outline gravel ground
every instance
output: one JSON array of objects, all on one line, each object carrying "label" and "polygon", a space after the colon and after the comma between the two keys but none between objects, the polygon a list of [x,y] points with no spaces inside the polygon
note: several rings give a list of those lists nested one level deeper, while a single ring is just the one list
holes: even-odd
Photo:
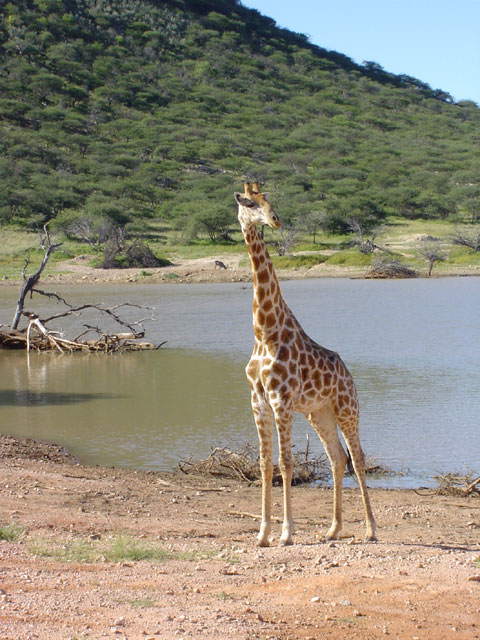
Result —
[{"label": "gravel ground", "polygon": [[[387,638],[430,640],[480,638],[480,499],[432,495],[431,491],[371,490],[378,527],[378,544],[362,543],[364,526],[360,498],[357,490],[345,490],[343,538],[335,542],[324,542],[332,507],[332,490],[307,487],[293,487],[293,502],[297,528],[294,546],[278,547],[280,525],[276,523],[271,547],[260,549],[255,546],[261,488],[229,481],[215,481],[200,477],[81,466],[59,446],[1,436],[0,513],[1,537],[14,538],[0,541],[0,640],[108,638],[133,639],[209,639],[232,638],[242,640],[346,638],[364,639]],[[281,516],[281,488],[274,487],[275,515]]]}]

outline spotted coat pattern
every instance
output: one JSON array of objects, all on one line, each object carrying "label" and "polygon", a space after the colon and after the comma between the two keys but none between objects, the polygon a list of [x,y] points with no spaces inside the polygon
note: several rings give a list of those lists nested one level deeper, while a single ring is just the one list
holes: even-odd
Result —
[{"label": "spotted coat pattern", "polygon": [[332,525],[327,534],[328,540],[338,537],[342,524],[341,491],[347,456],[339,440],[337,426],[342,431],[350,453],[361,491],[366,517],[366,540],[375,540],[375,523],[366,487],[364,457],[358,434],[359,411],[357,393],[352,376],[338,354],[319,345],[307,335],[283,298],[278,280],[264,242],[257,229],[257,224],[268,224],[273,227],[280,226],[278,218],[256,183],[252,187],[246,182],[244,194],[235,194],[239,209],[239,218],[251,263],[254,289],[253,308],[254,350],[246,369],[251,391],[251,401],[259,438],[262,479],[262,521],[258,540],[259,546],[268,546],[271,527],[271,484],[273,469],[273,426],[275,421],[279,445],[279,466],[283,477],[284,493],[284,521],[280,540],[282,544],[292,544],[293,526],[291,507],[291,483],[293,464],[291,449],[292,414],[296,411],[305,415],[320,437],[331,463],[334,482],[334,509]]}]

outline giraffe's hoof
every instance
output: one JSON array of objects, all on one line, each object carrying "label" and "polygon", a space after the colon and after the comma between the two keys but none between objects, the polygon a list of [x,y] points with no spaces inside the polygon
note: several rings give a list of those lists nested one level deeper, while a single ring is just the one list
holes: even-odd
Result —
[{"label": "giraffe's hoof", "polygon": [[377,542],[377,537],[373,534],[367,534],[365,537],[365,542],[368,543],[368,542],[373,543]]},{"label": "giraffe's hoof", "polygon": [[324,539],[326,542],[338,540],[338,532],[330,532],[330,531],[325,535]]},{"label": "giraffe's hoof", "polygon": [[282,536],[279,541],[281,546],[286,546],[293,545],[293,540],[291,536],[287,537],[284,538]]},{"label": "giraffe's hoof", "polygon": [[269,547],[270,545],[268,538],[266,539],[261,538],[257,538],[256,546],[259,547]]}]

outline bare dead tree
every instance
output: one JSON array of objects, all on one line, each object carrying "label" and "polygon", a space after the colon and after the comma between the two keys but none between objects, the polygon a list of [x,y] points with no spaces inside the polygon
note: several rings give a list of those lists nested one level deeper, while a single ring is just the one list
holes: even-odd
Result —
[{"label": "bare dead tree", "polygon": [[454,235],[451,240],[453,244],[466,247],[471,249],[475,252],[480,252],[480,226],[477,225],[475,228],[457,228]]},{"label": "bare dead tree", "polygon": [[448,256],[448,254],[440,249],[439,247],[434,244],[426,244],[417,250],[418,255],[422,258],[427,261],[428,265],[428,270],[427,277],[431,277],[432,271],[435,263],[446,260]]},{"label": "bare dead tree", "polygon": [[287,225],[282,228],[280,233],[281,239],[276,242],[278,254],[281,256],[288,255],[295,244],[298,233],[298,229],[292,225]]},{"label": "bare dead tree", "polygon": [[348,219],[348,226],[351,231],[357,235],[354,244],[358,246],[360,252],[368,255],[374,252],[375,249],[383,249],[374,242],[382,230],[382,226],[376,226],[368,230],[362,223],[362,222],[355,218]]},{"label": "bare dead tree", "polygon": [[27,278],[26,274],[26,270],[29,265],[29,259],[26,259],[22,273],[23,284],[21,288],[19,298],[17,302],[16,310],[11,325],[11,329],[17,329],[24,307],[26,296],[32,293],[33,289],[38,282],[42,273],[46,266],[51,255],[62,243],[52,243],[48,228],[48,223],[43,226],[44,235],[40,237],[40,242],[42,250],[44,250],[44,255],[41,263],[36,272]]},{"label": "bare dead tree", "polygon": [[71,221],[64,229],[65,235],[77,238],[93,247],[98,249],[108,238],[111,233],[114,226],[112,222],[106,218],[97,218],[84,215],[86,216],[80,216]]},{"label": "bare dead tree", "polygon": [[[107,353],[160,348],[165,343],[155,346],[148,342],[137,342],[146,335],[143,324],[146,320],[153,319],[153,308],[146,307],[126,302],[110,307],[106,307],[101,304],[88,303],[74,307],[57,294],[47,293],[48,297],[55,297],[67,306],[66,310],[42,319],[37,313],[23,309],[21,316],[27,320],[27,326],[21,330],[5,330],[0,327],[0,347],[7,348],[18,348],[39,351],[55,350],[61,353],[72,353],[76,351],[94,351]],[[83,323],[83,329],[80,334],[72,338],[67,338],[63,331],[49,329],[48,324],[53,321],[73,315],[79,316],[87,309],[109,317],[120,327],[129,330],[118,333],[107,332],[97,325]],[[150,318],[145,318],[134,321],[127,321],[120,315],[119,310],[129,307],[150,310],[152,314]],[[45,292],[34,289],[35,293],[44,294]]]},{"label": "bare dead tree", "polygon": [[[11,348],[25,348],[28,352],[32,349],[42,351],[53,349],[63,353],[81,350],[110,352],[131,349],[146,349],[159,348],[163,343],[157,347],[147,342],[136,342],[145,336],[145,330],[143,324],[146,320],[153,320],[153,308],[125,302],[107,308],[101,303],[87,303],[77,306],[73,306],[57,293],[43,291],[36,287],[51,255],[61,244],[52,242],[47,226],[45,224],[41,244],[44,254],[41,264],[35,273],[27,278],[26,271],[30,261],[26,260],[22,274],[23,281],[13,320],[9,329],[0,328],[0,347]],[[70,316],[80,316],[85,310],[92,310],[102,316],[107,317],[115,324],[122,328],[124,332],[111,334],[97,326],[84,324],[82,333],[72,339],[66,337],[61,331],[49,329],[47,325],[52,322]],[[63,310],[48,317],[42,318],[34,311],[25,309],[25,301],[28,294],[33,298],[33,293],[50,298],[64,306]],[[126,319],[119,313],[127,307],[148,310],[150,317],[132,321]],[[20,322],[23,317],[26,321],[26,327],[19,329]],[[94,339],[84,340],[85,336],[94,333]]]}]

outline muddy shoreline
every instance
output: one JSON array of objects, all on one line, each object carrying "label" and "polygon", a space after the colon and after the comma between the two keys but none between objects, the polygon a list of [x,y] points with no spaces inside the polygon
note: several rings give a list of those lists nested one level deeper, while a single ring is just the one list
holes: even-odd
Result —
[{"label": "muddy shoreline", "polygon": [[[184,475],[84,466],[59,446],[1,435],[0,503],[2,532],[16,533],[12,540],[0,540],[0,639],[152,638],[308,639],[325,637],[366,639],[377,638],[480,639],[480,500],[405,490],[370,490],[380,537],[377,544],[363,544],[364,525],[360,497],[355,489],[345,491],[343,537],[332,544],[322,540],[331,516],[332,490],[294,486],[293,501],[297,532],[293,547],[278,547],[280,524],[274,526],[272,546],[262,550],[254,546],[261,488],[232,481]],[[281,516],[281,489],[273,488],[274,515]]]}]

